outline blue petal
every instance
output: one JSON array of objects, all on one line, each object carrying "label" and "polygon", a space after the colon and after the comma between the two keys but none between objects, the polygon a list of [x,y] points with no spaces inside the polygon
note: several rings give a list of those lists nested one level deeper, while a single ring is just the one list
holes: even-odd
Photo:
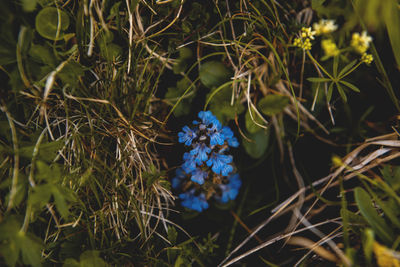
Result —
[{"label": "blue petal", "polygon": [[208,153],[212,152],[211,151],[211,148],[208,147],[203,143],[199,144],[197,144],[190,152],[190,154],[194,157],[197,164],[199,165],[203,164],[203,162],[207,161],[208,157]]},{"label": "blue petal", "polygon": [[182,168],[186,173],[190,173],[194,170],[196,169],[196,162],[194,157],[189,153],[184,153],[183,160],[184,158],[184,163],[182,164]]},{"label": "blue petal", "polygon": [[213,146],[218,145],[216,144],[220,145],[223,145],[225,140],[224,139],[224,134],[223,136],[220,132],[216,132],[214,133],[213,133],[209,135],[210,137],[210,145]]},{"label": "blue petal", "polygon": [[197,168],[196,170],[192,172],[191,180],[201,185],[204,183],[205,178],[207,178],[208,174],[207,172],[200,170],[202,169]]},{"label": "blue petal", "polygon": [[192,143],[193,139],[197,137],[196,133],[191,129],[187,126],[184,126],[183,128],[183,132],[179,132],[178,135],[179,139],[177,140],[181,143],[185,143],[185,145],[190,146]]}]

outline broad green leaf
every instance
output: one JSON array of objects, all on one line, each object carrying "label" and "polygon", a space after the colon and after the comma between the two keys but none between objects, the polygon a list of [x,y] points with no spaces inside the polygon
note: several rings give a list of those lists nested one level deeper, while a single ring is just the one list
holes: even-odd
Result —
[{"label": "broad green leaf", "polygon": [[201,64],[199,75],[201,81],[205,86],[209,88],[218,87],[228,81],[232,75],[232,71],[226,67],[223,63],[216,61],[209,61]]},{"label": "broad green leaf", "polygon": [[44,45],[40,45],[32,44],[29,51],[29,55],[35,60],[41,63],[55,67],[57,63],[56,58],[54,54],[52,49],[48,46]]},{"label": "broad green leaf", "polygon": [[381,169],[381,173],[382,175],[384,180],[391,186],[394,191],[398,191],[400,188],[400,166],[392,166],[386,165]]},{"label": "broad green leaf", "polygon": [[254,123],[255,120],[257,123],[265,126],[265,124],[263,120],[253,111],[252,110],[252,114],[254,121],[252,119],[251,120],[250,112],[251,108],[249,109],[248,109],[245,115],[245,122],[246,130],[250,133],[252,134],[257,132],[261,130],[263,130],[263,128],[259,126]]},{"label": "broad green leaf", "polygon": [[268,130],[266,131],[259,131],[253,134],[251,134],[245,135],[252,141],[250,142],[248,141],[244,138],[242,138],[242,143],[247,153],[253,158],[257,159],[262,157],[265,153],[269,144],[269,139],[270,131]]},{"label": "broad green leaf", "polygon": [[[47,162],[49,163],[53,161],[57,154],[56,153],[62,148],[64,144],[64,140],[59,140],[57,141],[50,142],[48,143],[44,143],[40,144],[38,153],[37,158],[38,159],[42,161]],[[31,159],[33,154],[33,151],[35,147],[35,145],[31,145],[29,146],[25,146],[20,148],[19,152],[20,156],[26,158]]]},{"label": "broad green leaf", "polygon": [[275,115],[283,111],[283,110],[289,103],[289,98],[285,96],[272,94],[269,94],[260,100],[257,105],[258,105],[259,109],[262,113],[266,115],[271,116]]},{"label": "broad green leaf", "polygon": [[222,87],[216,88],[212,90],[208,95],[207,93],[206,99],[209,100],[208,104],[209,104],[208,108],[218,119],[222,124],[227,124],[229,121],[234,119],[237,114],[241,114],[244,110],[243,105],[237,101],[235,101],[232,106],[231,104],[232,88],[229,84]]},{"label": "broad green leaf", "polygon": [[391,228],[386,224],[385,220],[381,217],[379,215],[373,206],[372,200],[366,191],[360,187],[357,187],[354,191],[355,196],[355,200],[359,208],[361,213],[368,222],[374,231],[383,241],[387,243],[391,243],[395,237],[393,232]]},{"label": "broad green leaf", "polygon": [[311,82],[327,82],[332,80],[328,78],[315,77],[311,77],[306,79]]},{"label": "broad green leaf", "polygon": [[54,163],[50,165],[49,164],[39,160],[37,161],[36,162],[36,171],[35,178],[39,180],[39,181],[43,181],[44,180],[51,183],[56,183],[61,179],[62,173],[61,168],[62,168],[59,164],[55,163]]},{"label": "broad green leaf", "polygon": [[346,76],[348,71],[356,64],[358,60],[356,59],[352,61],[343,68],[339,73],[338,77],[341,78],[342,76]]},{"label": "broad green leaf", "polygon": [[21,0],[22,7],[25,12],[31,12],[35,10],[36,6],[38,0]]},{"label": "broad green leaf", "polygon": [[[35,26],[38,33],[43,37],[52,40],[59,40],[63,39],[64,31],[69,27],[70,21],[67,13],[61,10],[54,7],[46,7],[39,12],[36,17],[35,22]],[[57,32],[58,28],[60,30],[57,37]]]},{"label": "broad green leaf", "polygon": [[98,251],[93,250],[89,250],[84,252],[83,252],[81,256],[80,257],[80,266],[83,267],[106,267],[107,265],[104,261],[100,256],[100,252]]},{"label": "broad green leaf", "polygon": [[398,69],[400,66],[400,53],[399,49],[400,45],[400,14],[399,5],[398,1],[394,0],[386,0],[388,1],[383,1],[385,6],[384,12],[385,12],[383,18],[385,22],[389,38],[392,48],[392,49],[397,65]]},{"label": "broad green leaf", "polygon": [[173,66],[173,72],[176,74],[178,74],[185,71],[188,66],[188,61],[192,58],[193,54],[191,50],[189,48],[185,47],[179,49],[179,56],[176,62]]},{"label": "broad green leaf", "polygon": [[122,56],[123,52],[122,48],[118,45],[114,43],[107,43],[109,44],[102,45],[100,46],[100,50],[101,56],[110,62],[116,61],[118,59]]},{"label": "broad green leaf", "polygon": [[70,60],[57,75],[64,83],[67,83],[72,86],[77,86],[79,82],[79,77],[83,76],[84,74],[85,68],[79,63],[73,60]]},{"label": "broad green leaf", "polygon": [[[177,83],[176,87],[169,87],[167,92],[165,96],[165,99],[172,103],[174,106],[178,100],[190,86],[191,82],[188,79],[184,78],[180,80]],[[189,114],[191,108],[191,104],[193,99],[195,96],[194,92],[187,94],[184,99],[182,99],[178,105],[176,107],[173,112],[176,117],[183,116]]]},{"label": "broad green leaf", "polygon": [[175,245],[177,238],[178,234],[175,228],[171,226],[168,226],[168,232],[167,230],[168,240],[172,243],[170,244]]},{"label": "broad green leaf", "polygon": [[42,266],[41,261],[41,251],[43,247],[42,242],[39,238],[33,235],[32,234],[19,232],[18,234],[19,236],[19,244],[21,251],[23,263],[34,267],[38,266]]},{"label": "broad green leaf", "polygon": [[341,83],[350,89],[356,92],[360,92],[359,88],[358,88],[354,85],[348,82],[344,81],[341,80],[340,83]]},{"label": "broad green leaf", "polygon": [[52,185],[48,184],[44,184],[42,185],[38,185],[34,187],[32,191],[29,195],[28,202],[33,208],[34,209],[39,211],[40,210],[48,203],[49,203],[51,197],[52,191],[51,193]]},{"label": "broad green leaf", "polygon": [[1,222],[0,227],[0,240],[2,244],[0,246],[0,253],[4,258],[8,266],[15,266],[21,254],[22,258],[22,261],[25,265],[30,266],[41,266],[41,251],[43,247],[42,242],[39,238],[29,233],[20,232],[20,228],[22,224],[16,217],[10,216]]}]

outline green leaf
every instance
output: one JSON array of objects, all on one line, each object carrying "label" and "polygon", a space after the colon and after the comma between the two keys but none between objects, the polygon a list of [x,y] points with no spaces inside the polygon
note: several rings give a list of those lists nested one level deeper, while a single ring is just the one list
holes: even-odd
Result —
[{"label": "green leaf", "polygon": [[[188,79],[184,78],[180,80],[177,83],[176,87],[169,87],[165,96],[165,99],[172,103],[174,106],[178,100],[190,86],[191,82]],[[176,117],[183,116],[189,114],[191,106],[192,100],[194,99],[195,95],[194,93],[189,93],[180,102],[176,107],[173,112]]]},{"label": "green leaf", "polygon": [[114,43],[108,43],[106,44],[100,45],[100,50],[101,56],[107,60],[107,61],[111,62],[115,61],[122,56],[123,52],[122,48],[118,45]]},{"label": "green leaf", "polygon": [[[35,22],[35,26],[38,33],[43,37],[52,40],[59,40],[63,39],[64,35],[64,31],[68,28],[70,23],[69,18],[67,13],[61,10],[54,7],[46,7],[39,12],[36,17]],[[59,29],[58,37],[57,34],[57,29]]]},{"label": "green leaf", "polygon": [[339,83],[335,83],[337,87],[339,93],[341,97],[344,102],[347,102],[347,97],[343,89]]},{"label": "green leaf", "polygon": [[20,254],[22,257],[22,261],[25,265],[34,266],[41,266],[41,251],[43,247],[42,242],[40,239],[32,234],[28,233],[21,232],[19,228],[20,228],[21,224],[14,216],[11,216],[2,221],[0,225],[0,239],[1,243],[0,249],[0,253],[4,258],[8,266],[15,266],[18,261]]},{"label": "green leaf", "polygon": [[249,108],[251,109],[248,109],[245,115],[245,122],[246,130],[250,133],[252,134],[257,132],[261,130],[263,130],[264,129],[253,122],[257,122],[258,124],[265,125],[265,124],[261,118],[253,111],[251,111],[252,112],[251,116],[252,114],[254,121],[252,119],[251,120],[250,111],[253,108]]},{"label": "green leaf", "polygon": [[348,82],[344,81],[341,80],[340,83],[341,83],[350,89],[356,92],[360,92],[359,88],[358,88],[354,85]]},{"label": "green leaf", "polygon": [[41,63],[54,67],[56,66],[57,62],[53,51],[49,46],[32,44],[29,51],[29,55],[35,60]]},{"label": "green leaf", "polygon": [[366,260],[370,263],[371,263],[372,259],[373,245],[375,241],[374,234],[374,233],[370,228],[366,228],[363,233],[362,237],[362,241],[363,249]]},{"label": "green leaf", "polygon": [[73,60],[70,60],[57,75],[64,83],[67,83],[72,86],[77,86],[79,82],[79,77],[83,76],[84,74],[85,68],[79,63]]},{"label": "green leaf", "polygon": [[207,93],[206,99],[209,100],[208,104],[209,104],[208,108],[218,119],[222,124],[227,124],[230,120],[234,119],[237,114],[241,114],[244,110],[243,106],[240,102],[236,101],[231,105],[232,88],[229,84],[222,87],[213,89],[208,95]]},{"label": "green leaf", "polygon": [[22,7],[25,12],[31,12],[35,10],[36,6],[38,0],[21,0]]},{"label": "green leaf", "polygon": [[334,85],[333,81],[332,84],[331,82],[328,88],[327,97],[326,95],[327,99],[328,104],[331,100],[333,92],[333,83]]},{"label": "green leaf", "polygon": [[209,88],[218,87],[228,81],[232,75],[232,71],[226,67],[223,63],[216,61],[210,61],[206,62],[201,65],[199,74],[200,80],[205,86]]},{"label": "green leaf", "polygon": [[358,60],[356,59],[352,61],[343,68],[339,73],[338,77],[341,78],[342,76],[346,76],[347,75],[347,71],[348,71],[356,64]]},{"label": "green leaf", "polygon": [[269,139],[270,131],[268,130],[266,131],[259,131],[253,134],[248,134],[247,137],[252,141],[250,142],[246,140],[247,139],[242,138],[242,143],[247,153],[253,158],[258,159],[262,157],[266,151],[267,148],[269,143]]},{"label": "green leaf", "polygon": [[171,226],[168,226],[168,232],[167,230],[168,240],[172,243],[170,244],[175,245],[177,238],[178,234],[175,228]]},{"label": "green leaf", "polygon": [[337,77],[338,68],[339,62],[339,56],[334,56],[333,61],[333,77]]},{"label": "green leaf", "polygon": [[[44,143],[40,144],[38,153],[37,158],[38,159],[42,161],[47,162],[49,163],[53,161],[56,156],[58,151],[62,148],[64,144],[64,140],[59,140],[57,141],[50,142],[48,143]],[[29,146],[25,146],[20,148],[19,153],[20,156],[26,158],[31,159],[33,154],[33,151],[35,147],[35,145],[31,145]]]},{"label": "green leaf", "polygon": [[258,103],[259,110],[264,114],[270,116],[272,116],[277,114],[283,111],[283,110],[289,103],[289,98],[285,96],[272,94],[269,94],[260,100]]},{"label": "green leaf", "polygon": [[387,1],[383,1],[385,10],[384,9],[385,15],[383,19],[384,19],[392,49],[397,65],[398,69],[400,66],[400,53],[398,48],[400,47],[400,13],[398,5],[398,1],[394,0],[389,0]]},{"label": "green leaf", "polygon": [[193,54],[192,52],[189,48],[185,47],[179,49],[179,56],[176,62],[173,66],[173,70],[174,74],[178,74],[185,71],[188,66],[188,61],[192,58]]},{"label": "green leaf", "polygon": [[40,211],[50,200],[52,192],[51,193],[52,185],[48,184],[43,184],[45,185],[39,185],[34,187],[32,191],[29,195],[28,202],[33,208],[34,209]]},{"label": "green leaf", "polygon": [[20,238],[19,243],[24,264],[36,267],[37,266],[42,266],[41,261],[41,251],[43,247],[42,242],[39,238],[35,236],[28,233],[25,234],[21,232],[18,233],[18,234]]},{"label": "green leaf", "polygon": [[306,79],[311,82],[327,82],[332,80],[328,78],[316,77],[311,77]]},{"label": "green leaf", "polygon": [[101,257],[100,259],[100,252],[98,251],[93,250],[89,250],[84,252],[83,252],[81,256],[80,257],[80,266],[83,267],[106,267],[107,265]]},{"label": "green leaf", "polygon": [[386,223],[383,218],[379,216],[379,215],[373,206],[372,200],[366,191],[360,187],[357,187],[354,191],[355,196],[355,200],[359,208],[361,213],[367,221],[377,235],[385,242],[389,244],[393,243],[394,234],[392,230]]}]

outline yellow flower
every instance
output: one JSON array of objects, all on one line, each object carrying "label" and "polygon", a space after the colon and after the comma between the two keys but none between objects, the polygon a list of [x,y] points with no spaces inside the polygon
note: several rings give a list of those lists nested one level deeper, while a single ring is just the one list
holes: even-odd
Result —
[{"label": "yellow flower", "polygon": [[293,44],[294,45],[305,50],[311,50],[312,44],[311,46],[311,42],[309,38],[301,39],[303,38],[295,38]]},{"label": "yellow flower", "polygon": [[316,33],[314,30],[313,32],[311,27],[305,28],[307,27],[302,27],[301,32],[301,37],[304,38],[311,38],[309,39],[314,40],[314,37]]},{"label": "yellow flower", "polygon": [[340,50],[337,47],[335,43],[330,39],[326,39],[321,41],[321,46],[324,51],[325,55],[328,57],[336,56],[340,54]]},{"label": "yellow flower", "polygon": [[388,248],[387,247],[380,244],[378,242],[374,242],[373,246],[373,250],[379,267],[400,267],[400,262],[398,258],[399,257],[399,253]]},{"label": "yellow flower", "polygon": [[320,35],[329,33],[335,31],[338,27],[335,23],[335,22],[336,21],[332,20],[321,19],[318,23],[314,23],[313,26],[314,32],[315,30],[316,35]]},{"label": "yellow flower", "polygon": [[369,65],[373,60],[373,56],[371,54],[363,53],[362,58],[361,56],[361,61]]},{"label": "yellow flower", "polygon": [[358,33],[353,33],[351,42],[351,46],[359,53],[362,54],[366,52],[369,47],[372,40],[372,37],[368,36],[366,32],[367,31],[363,31],[361,35]]}]

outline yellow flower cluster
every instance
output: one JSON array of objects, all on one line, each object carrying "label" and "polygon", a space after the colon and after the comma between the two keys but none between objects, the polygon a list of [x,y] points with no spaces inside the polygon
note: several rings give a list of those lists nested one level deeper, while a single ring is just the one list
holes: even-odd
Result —
[{"label": "yellow flower cluster", "polygon": [[378,243],[379,242],[374,242],[373,246],[373,250],[376,257],[377,263],[379,267],[400,267],[400,261],[396,258],[395,258],[393,254],[396,253],[396,252]]},{"label": "yellow flower cluster", "polygon": [[294,45],[301,48],[305,50],[311,50],[312,44],[311,45],[311,40],[313,40],[315,35],[315,31],[312,31],[311,27],[305,28],[307,27],[303,27],[301,30],[300,37],[295,38],[293,44]]},{"label": "yellow flower cluster", "polygon": [[313,26],[314,32],[315,30],[316,35],[321,35],[330,33],[334,31],[339,27],[336,25],[334,20],[330,20],[322,19],[317,23],[314,23]]},{"label": "yellow flower cluster", "polygon": [[363,53],[362,58],[361,56],[361,61],[369,65],[373,60],[373,56],[371,54]]},{"label": "yellow flower cluster", "polygon": [[325,39],[321,41],[321,46],[324,51],[325,55],[325,56],[329,57],[336,56],[340,54],[340,50],[339,50],[334,42],[330,39]]},{"label": "yellow flower cluster", "polygon": [[361,34],[359,33],[353,33],[351,43],[351,45],[358,53],[363,54],[366,52],[369,47],[372,40],[372,37],[368,36],[365,30]]}]

